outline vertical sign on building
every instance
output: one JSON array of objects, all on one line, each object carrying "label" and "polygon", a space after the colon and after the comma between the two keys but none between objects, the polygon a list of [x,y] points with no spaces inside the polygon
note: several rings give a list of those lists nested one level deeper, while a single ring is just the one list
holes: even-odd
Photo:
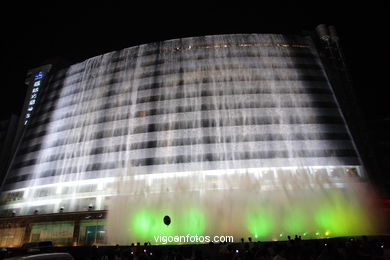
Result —
[{"label": "vertical sign on building", "polygon": [[35,106],[39,91],[40,90],[41,82],[42,81],[44,76],[44,72],[42,71],[38,71],[34,76],[33,82],[33,86],[28,104],[27,111],[25,115],[24,125],[27,125],[30,119]]},{"label": "vertical sign on building", "polygon": [[42,90],[42,88],[45,83],[47,79],[48,74],[51,69],[52,65],[48,64],[31,70],[28,72],[27,77],[25,83],[29,86],[26,97],[24,107],[23,113],[21,118],[22,122],[19,123],[24,126],[28,125],[32,118],[33,111],[36,110],[37,102],[39,94]]}]

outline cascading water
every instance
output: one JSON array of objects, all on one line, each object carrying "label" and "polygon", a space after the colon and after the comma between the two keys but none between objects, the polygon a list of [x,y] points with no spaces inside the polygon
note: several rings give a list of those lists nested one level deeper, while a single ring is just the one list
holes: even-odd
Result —
[{"label": "cascading water", "polygon": [[[149,125],[145,142],[154,142],[152,147],[163,147],[159,149],[150,149],[149,160],[151,165],[160,159],[158,166],[138,175],[136,166],[130,165],[123,173],[117,197],[111,199],[107,227],[110,242],[124,244],[147,241],[155,243],[158,236],[215,235],[233,235],[237,242],[240,237],[252,236],[257,239],[276,239],[282,234],[297,234],[309,237],[350,235],[370,233],[374,229],[362,203],[368,191],[361,188],[355,190],[361,183],[348,175],[347,170],[355,171],[361,167],[348,168],[354,155],[338,155],[336,150],[353,149],[351,141],[327,140],[325,136],[329,133],[346,131],[344,127],[329,119],[330,123],[321,122],[314,117],[332,117],[340,113],[337,107],[323,107],[301,103],[330,102],[333,98],[326,82],[314,78],[324,76],[317,57],[304,58],[292,57],[294,52],[283,48],[293,48],[288,39],[278,36],[256,36],[256,41],[243,42],[239,37],[216,37],[212,43],[205,41],[209,49],[207,59],[195,60],[199,53],[203,53],[201,39],[185,40],[183,51],[160,55],[167,62],[155,69],[163,75],[169,75],[170,71],[180,71],[174,76],[180,78],[182,84],[159,88],[146,93],[155,97],[151,105],[161,112],[155,117],[145,115],[145,123]],[[171,226],[165,226],[162,220],[166,214],[172,218]],[[254,58],[245,57],[247,52],[246,47],[257,53]],[[175,141],[184,139],[186,144],[175,145]],[[176,121],[183,123],[179,128],[186,130],[177,131]],[[189,65],[183,62],[190,57],[194,62]],[[155,129],[150,129],[150,125],[157,125]],[[320,154],[325,150],[332,154]],[[185,107],[184,112],[176,107]],[[191,132],[186,129],[197,129]],[[169,81],[169,76],[163,80]]]},{"label": "cascading water", "polygon": [[[38,189],[48,183],[53,185],[50,203],[45,206],[48,212],[56,212],[61,206],[69,211],[86,209],[91,204],[96,210],[108,207],[107,230],[109,243],[156,242],[153,237],[163,235],[233,235],[236,242],[243,236],[263,240],[277,239],[287,234],[317,237],[369,234],[375,231],[366,201],[370,196],[370,190],[362,180],[363,169],[316,52],[309,38],[278,35],[252,35],[211,36],[181,39],[143,45],[96,57],[70,67],[65,78],[44,136],[40,138],[42,145],[25,192],[22,212],[28,213],[35,208]],[[168,226],[164,225],[163,219],[168,214],[173,222]]]}]

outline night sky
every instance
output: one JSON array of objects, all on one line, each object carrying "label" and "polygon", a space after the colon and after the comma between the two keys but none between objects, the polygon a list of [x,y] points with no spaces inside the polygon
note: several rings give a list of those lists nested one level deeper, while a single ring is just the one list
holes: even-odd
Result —
[{"label": "night sky", "polygon": [[130,7],[118,5],[94,5],[88,6],[56,4],[51,6],[36,2],[28,5],[17,4],[12,7],[4,8],[1,24],[2,42],[4,46],[1,60],[3,73],[2,88],[10,104],[1,103],[0,119],[5,119],[12,113],[19,113],[25,94],[24,78],[27,70],[52,58],[61,58],[73,63],[78,62],[93,56],[139,44],[174,38],[212,34],[235,33],[298,33],[302,30],[312,30],[320,23],[332,24],[336,26],[353,73],[355,88],[365,116],[375,118],[390,116],[387,101],[385,79],[387,73],[386,62],[387,41],[384,36],[388,29],[385,22],[386,16],[384,7],[362,5],[340,6],[328,1],[323,4],[296,4],[284,5],[274,1],[274,5],[246,5],[242,7],[237,4],[216,5],[185,2],[181,5],[170,4],[154,6],[154,4]]},{"label": "night sky", "polygon": [[[243,1],[225,2],[218,5],[196,1],[182,1],[181,4],[163,3],[156,5],[151,1],[141,5],[126,6],[118,4],[81,6],[71,4],[67,1],[60,1],[67,4],[53,4],[49,6],[43,2],[32,1],[29,5],[18,3],[11,7],[3,7],[1,16],[2,68],[2,96],[0,120],[8,118],[11,113],[19,114],[23,103],[26,89],[23,83],[27,70],[41,64],[46,60],[54,58],[61,58],[71,63],[75,63],[96,55],[140,44],[168,39],[201,35],[233,33],[299,33],[303,30],[314,30],[316,25],[323,23],[336,26],[352,72],[356,94],[363,116],[375,136],[378,131],[381,135],[387,131],[390,120],[390,108],[388,90],[388,41],[385,36],[388,32],[386,7],[380,5],[372,6],[354,1],[345,6],[329,1],[313,1],[309,4],[295,4],[288,0],[289,5],[276,1],[271,5],[258,0],[252,4]],[[389,134],[384,135],[389,141]]]}]

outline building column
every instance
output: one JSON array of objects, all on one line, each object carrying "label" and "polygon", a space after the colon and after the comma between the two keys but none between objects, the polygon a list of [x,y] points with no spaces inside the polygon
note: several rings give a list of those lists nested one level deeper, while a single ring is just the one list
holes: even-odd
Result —
[{"label": "building column", "polygon": [[24,234],[22,241],[22,246],[25,242],[26,243],[30,242],[30,237],[32,228],[32,224],[31,222],[28,222],[27,221],[26,226]]},{"label": "building column", "polygon": [[80,229],[80,221],[78,218],[76,221],[75,219],[74,226],[73,237],[72,242],[72,246],[76,246],[78,245],[78,241]]}]

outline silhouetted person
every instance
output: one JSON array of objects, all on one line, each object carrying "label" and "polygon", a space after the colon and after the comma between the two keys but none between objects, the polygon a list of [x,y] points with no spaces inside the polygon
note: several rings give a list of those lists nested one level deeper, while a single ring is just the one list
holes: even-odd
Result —
[{"label": "silhouetted person", "polygon": [[98,260],[99,256],[98,253],[98,249],[96,245],[93,245],[91,249],[91,258],[89,259],[94,260]]},{"label": "silhouetted person", "polygon": [[114,248],[114,259],[119,259],[120,255],[120,249],[119,244],[116,244]]},{"label": "silhouetted person", "polygon": [[254,247],[254,243],[252,242],[252,238],[250,237],[248,237],[249,244],[249,248],[251,251]]}]

